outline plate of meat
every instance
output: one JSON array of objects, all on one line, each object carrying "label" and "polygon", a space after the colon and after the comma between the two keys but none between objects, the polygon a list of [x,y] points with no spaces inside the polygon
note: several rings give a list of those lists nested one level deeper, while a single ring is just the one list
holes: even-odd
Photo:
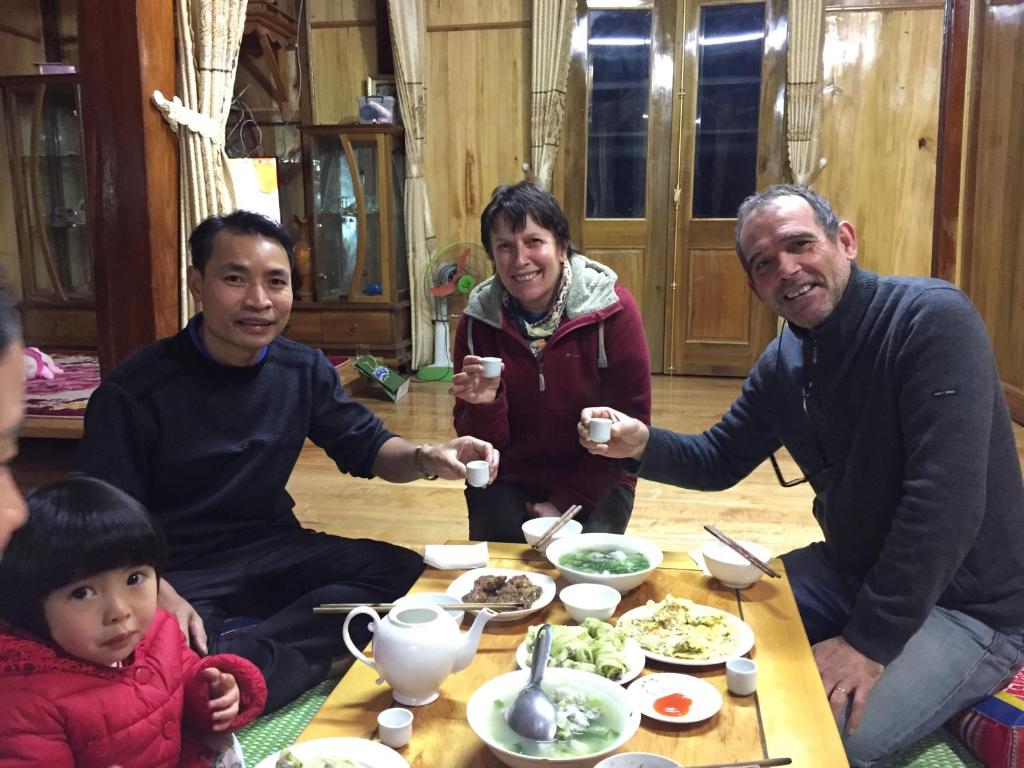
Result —
[{"label": "plate of meat", "polygon": [[491,621],[506,622],[519,620],[537,612],[552,602],[556,593],[555,581],[546,574],[509,569],[491,568],[478,568],[464,573],[453,581],[446,590],[446,594],[466,602],[521,602],[528,607],[518,610],[501,610]]}]

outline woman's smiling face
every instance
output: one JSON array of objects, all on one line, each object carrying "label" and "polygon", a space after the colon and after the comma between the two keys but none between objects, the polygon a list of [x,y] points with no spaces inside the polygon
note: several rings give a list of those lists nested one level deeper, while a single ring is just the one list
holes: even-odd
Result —
[{"label": "woman's smiling face", "polygon": [[504,287],[518,302],[523,309],[530,312],[543,312],[551,307],[558,289],[563,265],[567,258],[567,251],[558,245],[552,232],[538,225],[531,216],[527,215],[522,229],[514,233],[505,216],[499,216],[491,233],[491,244],[497,273]]}]

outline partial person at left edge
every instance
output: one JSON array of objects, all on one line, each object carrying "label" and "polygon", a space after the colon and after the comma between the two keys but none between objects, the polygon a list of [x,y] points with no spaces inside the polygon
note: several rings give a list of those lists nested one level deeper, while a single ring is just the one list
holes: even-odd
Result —
[{"label": "partial person at left edge", "polygon": [[[327,676],[332,660],[345,654],[339,616],[314,615],[312,607],[325,602],[388,602],[407,592],[424,567],[416,552],[385,542],[340,537],[302,528],[285,487],[307,437],[327,453],[343,473],[404,483],[422,477],[464,478],[466,461],[484,459],[495,477],[499,453],[484,441],[465,436],[439,445],[415,445],[390,432],[368,408],[348,398],[335,370],[320,351],[281,337],[292,309],[295,268],[292,240],[279,224],[255,213],[239,211],[203,221],[189,237],[192,264],[187,281],[200,310],[178,334],[149,345],[117,365],[90,398],[76,469],[108,481],[144,503],[164,529],[170,549],[160,588],[160,606],[175,614],[190,643],[200,652],[233,653],[256,663],[268,684],[267,712],[279,708]],[[224,633],[224,622],[233,616],[259,619],[255,625]],[[362,622],[355,639],[365,645],[370,633]]]},{"label": "partial person at left edge", "polygon": [[0,553],[4,549],[13,531],[25,522],[27,515],[25,502],[11,475],[8,465],[16,457],[18,450],[18,435],[24,415],[24,375],[20,324],[6,292],[0,287]]}]

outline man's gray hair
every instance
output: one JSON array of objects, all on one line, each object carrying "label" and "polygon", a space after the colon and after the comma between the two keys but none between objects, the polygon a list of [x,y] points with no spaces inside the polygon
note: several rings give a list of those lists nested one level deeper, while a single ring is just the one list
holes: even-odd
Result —
[{"label": "man's gray hair", "polygon": [[4,354],[12,343],[20,341],[21,335],[20,322],[6,291],[0,286],[0,354]]},{"label": "man's gray hair", "polygon": [[816,220],[829,240],[833,243],[837,242],[840,220],[828,200],[806,186],[791,184],[779,184],[770,186],[759,192],[746,198],[738,208],[735,235],[735,250],[746,271],[747,267],[740,241],[742,228],[747,218],[762,207],[771,204],[778,198],[794,196],[804,199],[812,209]]}]

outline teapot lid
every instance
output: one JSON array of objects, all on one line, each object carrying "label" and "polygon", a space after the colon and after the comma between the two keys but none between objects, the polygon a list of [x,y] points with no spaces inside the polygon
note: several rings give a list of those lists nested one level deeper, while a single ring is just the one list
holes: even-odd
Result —
[{"label": "teapot lid", "polygon": [[422,603],[404,605],[393,609],[389,612],[389,619],[398,624],[409,627],[430,623],[437,620],[441,616],[445,614],[438,606]]}]

